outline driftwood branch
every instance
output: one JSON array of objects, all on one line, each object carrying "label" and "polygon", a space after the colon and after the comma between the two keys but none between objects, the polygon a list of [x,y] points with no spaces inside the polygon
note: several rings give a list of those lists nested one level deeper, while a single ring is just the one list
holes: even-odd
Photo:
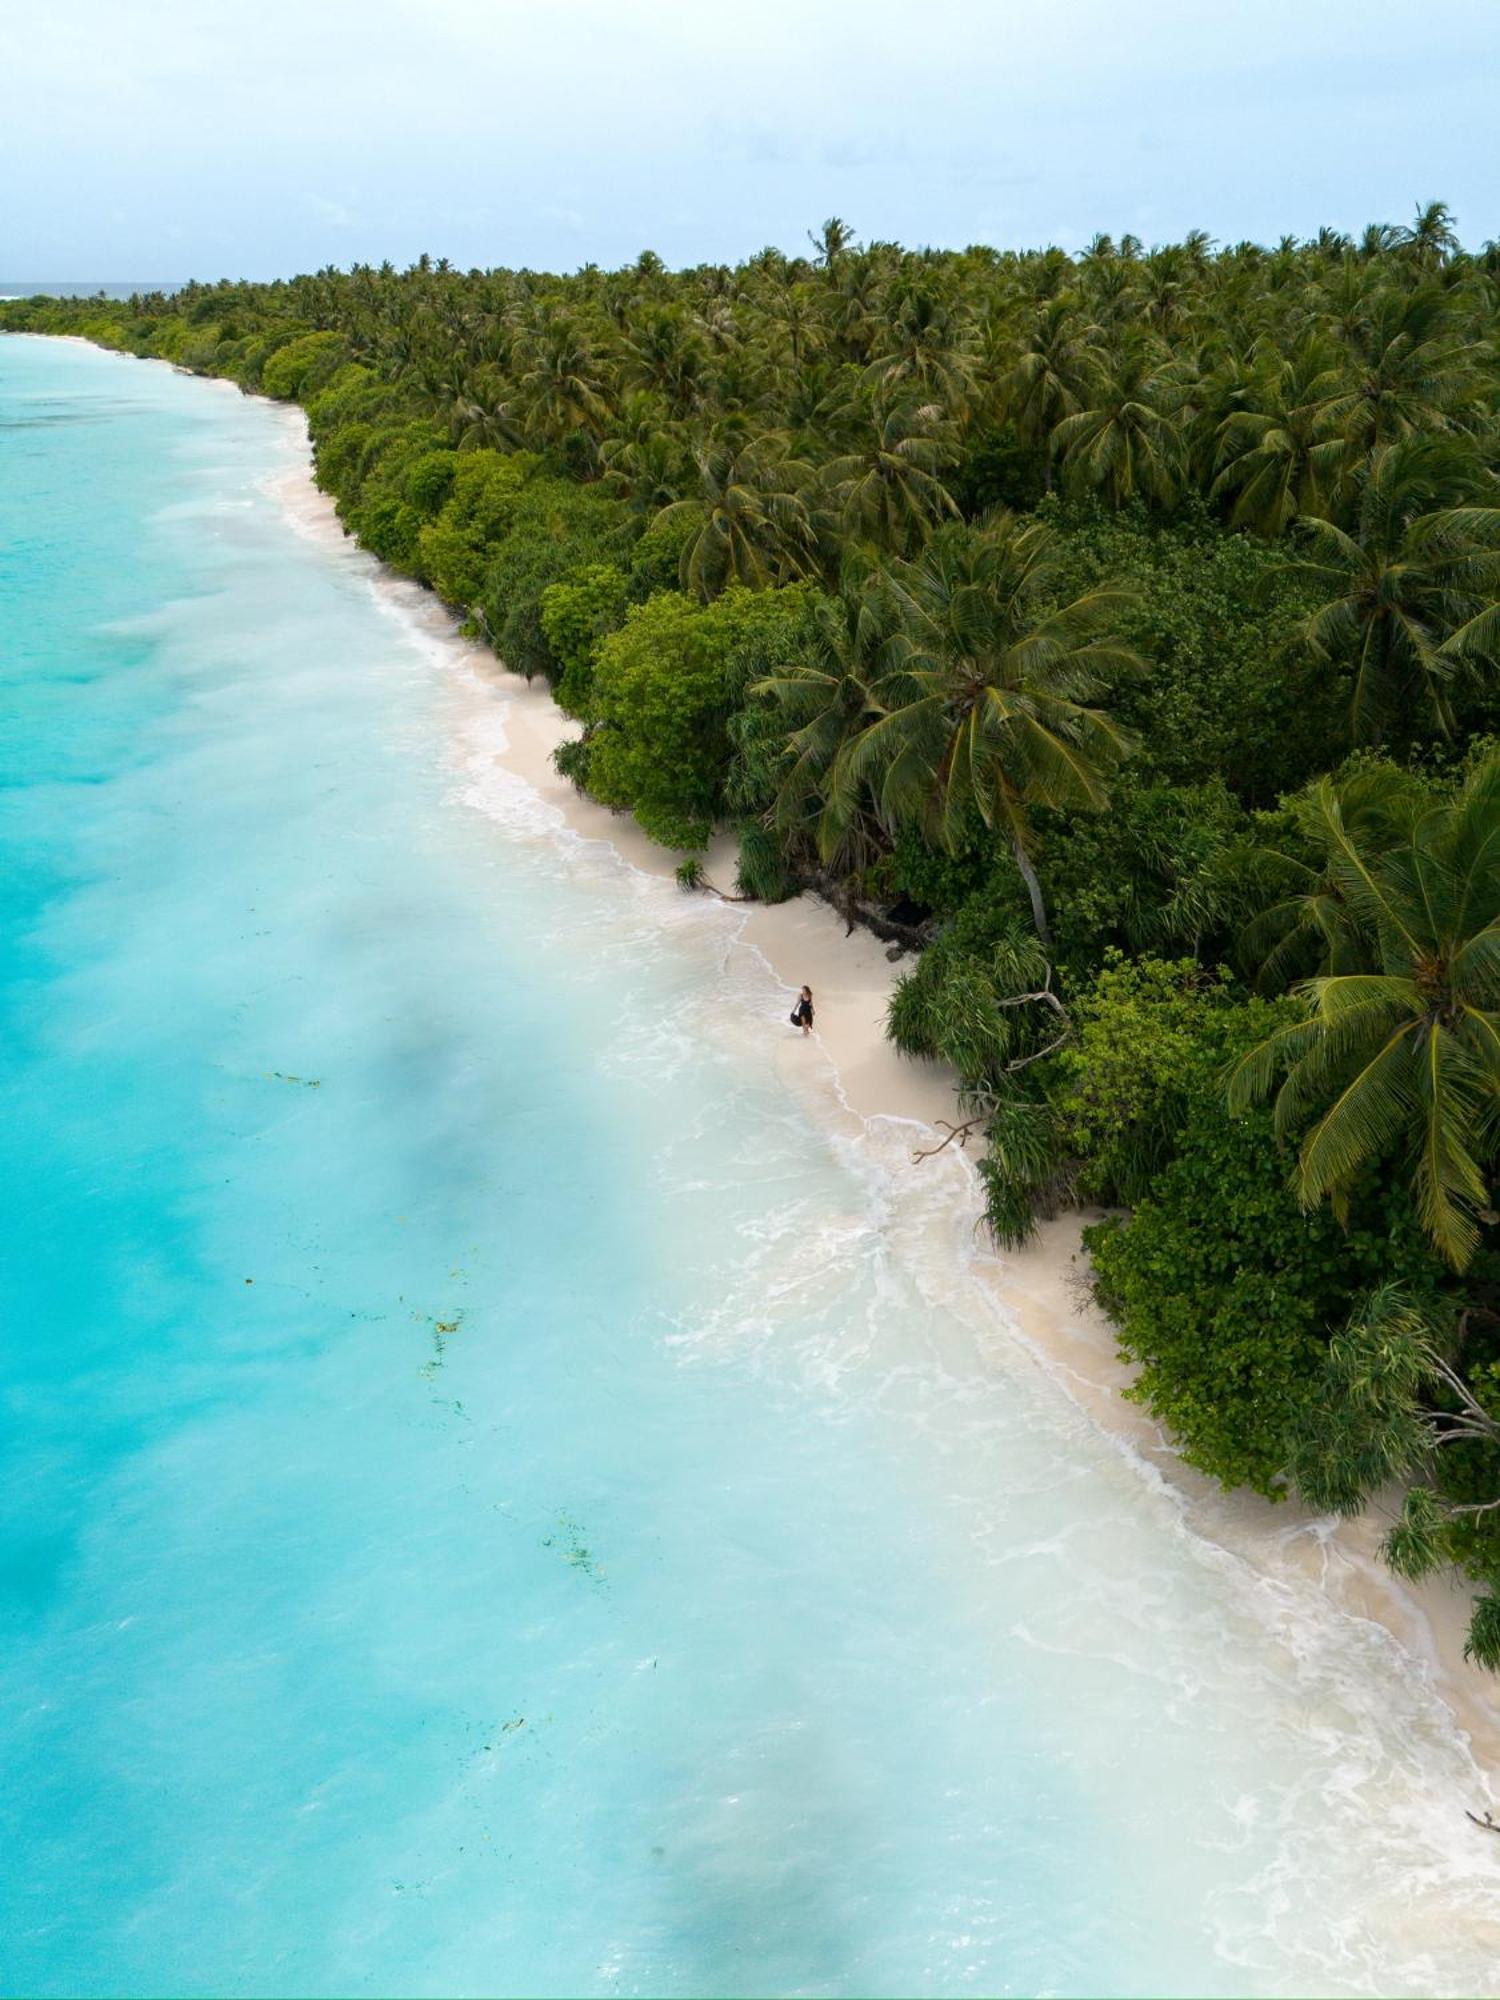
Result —
[{"label": "driftwood branch", "polygon": [[[1013,1075],[1050,1055],[1068,1041],[1072,1033],[1072,1024],[1062,1003],[1052,989],[1053,969],[1049,963],[1042,987],[1037,990],[1000,999],[995,1002],[998,1009],[1009,1009],[1031,1004],[1041,1004],[1050,1008],[1061,1023],[1060,1032],[1038,1049],[1006,1061],[999,1074]],[[944,1120],[936,1121],[940,1127],[946,1127],[946,1135],[936,1147],[915,1151],[912,1157],[914,1164],[939,1154],[956,1141],[962,1150],[974,1131],[993,1117],[999,1105],[991,1100],[977,1113],[955,1126]],[[970,1093],[970,1101],[980,1093]]]},{"label": "driftwood branch", "polygon": [[1476,1815],[1471,1811],[1466,1811],[1466,1817],[1476,1826],[1500,1835],[1500,1823],[1493,1819],[1490,1812],[1487,1808],[1481,1817]]},{"label": "driftwood branch", "polygon": [[732,894],[722,891],[705,876],[700,876],[696,886],[725,903],[740,904],[758,900],[752,896],[741,894]]},{"label": "driftwood branch", "polygon": [[946,1120],[936,1120],[938,1126],[947,1128],[946,1136],[934,1147],[915,1151],[912,1156],[914,1163],[937,1156],[956,1140],[962,1150],[975,1129],[983,1125],[993,1113],[987,1109],[958,1124],[952,1124]]}]

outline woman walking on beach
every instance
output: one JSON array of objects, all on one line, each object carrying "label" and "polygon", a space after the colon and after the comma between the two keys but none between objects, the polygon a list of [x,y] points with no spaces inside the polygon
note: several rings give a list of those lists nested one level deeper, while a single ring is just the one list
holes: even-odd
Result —
[{"label": "woman walking on beach", "polygon": [[810,1034],[814,1019],[814,1008],[812,991],[810,987],[804,984],[790,1018],[793,1025],[800,1026],[804,1035]]}]

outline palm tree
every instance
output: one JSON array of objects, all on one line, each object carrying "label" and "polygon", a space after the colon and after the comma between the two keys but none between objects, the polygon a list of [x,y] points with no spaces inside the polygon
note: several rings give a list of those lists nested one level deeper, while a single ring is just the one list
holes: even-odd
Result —
[{"label": "palm tree", "polygon": [[827,309],[835,347],[841,359],[861,367],[867,363],[879,334],[883,278],[880,260],[870,252],[845,252],[840,255],[836,266],[828,266],[833,292]]},{"label": "palm tree", "polygon": [[827,337],[821,298],[809,283],[797,283],[777,292],[769,303],[765,317],[793,371],[800,369],[808,359],[819,351]]},{"label": "palm tree", "polygon": [[1183,401],[1181,369],[1162,361],[1156,347],[1133,339],[1109,362],[1099,362],[1080,396],[1084,406],[1058,421],[1052,433],[1052,449],[1060,458],[1065,480],[1075,491],[1101,491],[1117,507],[1137,498],[1165,505],[1175,497],[1181,473],[1182,438],[1174,419]]},{"label": "palm tree", "polygon": [[945,423],[938,405],[901,405],[868,415],[863,439],[851,452],[830,461],[823,471],[826,489],[845,533],[857,540],[874,542],[883,549],[901,555],[912,554],[944,517],[956,517],[959,511],[939,476],[957,457],[951,426]]},{"label": "palm tree", "polygon": [[1217,472],[1210,490],[1214,499],[1233,499],[1229,523],[1269,538],[1280,536],[1296,516],[1322,515],[1344,459],[1345,444],[1327,414],[1327,402],[1339,380],[1337,353],[1328,341],[1316,334],[1307,334],[1285,358],[1277,354],[1262,379],[1257,407],[1229,412],[1218,426]]},{"label": "palm tree", "polygon": [[1383,281],[1384,266],[1368,264],[1350,250],[1318,272],[1306,295],[1306,321],[1302,331],[1334,338],[1342,345],[1344,367],[1367,334],[1372,302]]},{"label": "palm tree", "polygon": [[830,456],[852,450],[871,422],[871,401],[859,386],[856,370],[823,354],[793,373],[778,372],[773,393],[778,412],[791,436],[794,456],[811,460],[827,460]]},{"label": "palm tree", "polygon": [[707,356],[699,331],[679,308],[653,308],[635,318],[624,340],[624,379],[630,386],[655,392],[664,400],[672,417],[683,419],[699,407],[704,397]]},{"label": "palm tree", "polygon": [[694,454],[699,476],[699,495],[663,507],[656,521],[686,520],[693,529],[682,550],[681,571],[683,586],[706,601],[731,582],[754,588],[812,573],[817,561],[816,534],[806,495],[812,478],[811,467],[791,457],[785,434],[766,433],[747,441],[731,427],[701,443]]},{"label": "palm tree", "polygon": [[1351,336],[1352,350],[1343,382],[1323,404],[1323,420],[1346,439],[1351,466],[1379,446],[1418,433],[1442,433],[1455,427],[1466,404],[1473,403],[1480,379],[1468,344],[1458,330],[1449,299],[1439,287],[1430,283],[1411,290],[1383,288],[1370,297]]},{"label": "palm tree", "polygon": [[888,301],[882,348],[866,368],[866,381],[882,398],[912,393],[944,403],[950,410],[959,411],[972,383],[971,334],[950,300],[934,283],[917,280],[906,285],[897,297]]},{"label": "palm tree", "polygon": [[578,327],[564,315],[550,315],[540,322],[527,342],[516,390],[516,406],[526,425],[544,443],[556,443],[571,432],[581,431],[597,439],[608,417],[608,406],[598,362]]},{"label": "palm tree", "polygon": [[866,789],[853,779],[846,749],[881,713],[874,689],[886,666],[893,632],[889,593],[877,573],[856,561],[849,563],[839,596],[819,598],[814,615],[814,643],[807,657],[756,685],[751,693],[777,701],[788,725],[787,760],[770,819],[787,843],[809,842],[819,862],[843,876],[861,871],[882,846],[882,831]]},{"label": "palm tree", "polygon": [[625,397],[609,434],[599,446],[604,487],[643,512],[654,514],[682,498],[692,478],[693,462],[683,430],[671,420],[662,398],[645,390]]},{"label": "palm tree", "polygon": [[1336,230],[1327,225],[1322,225],[1309,245],[1320,257],[1330,259],[1343,257],[1352,251],[1352,239],[1345,233]]},{"label": "palm tree", "polygon": [[1487,490],[1485,475],[1466,448],[1453,439],[1410,439],[1377,450],[1357,480],[1357,515],[1351,532],[1323,519],[1305,518],[1299,523],[1310,553],[1287,567],[1286,574],[1316,588],[1324,601],[1303,625],[1304,639],[1320,657],[1353,665],[1351,722],[1355,737],[1378,744],[1392,734],[1412,735],[1417,702],[1425,702],[1439,731],[1451,733],[1453,718],[1448,689],[1456,674],[1500,652],[1500,507],[1472,504],[1475,493]]},{"label": "palm tree", "polygon": [[1297,987],[1303,1014],[1243,1057],[1229,1081],[1230,1108],[1241,1109],[1282,1079],[1276,1101],[1277,1129],[1288,1134],[1315,1120],[1300,1145],[1294,1183],[1306,1208],[1328,1197],[1343,1214],[1353,1184],[1368,1166],[1394,1152],[1406,1156],[1421,1222],[1434,1247],[1456,1270],[1467,1267],[1490,1215],[1487,1171],[1500,1129],[1500,753],[1482,758],[1456,795],[1414,814],[1406,837],[1388,848],[1366,839],[1331,778],[1319,781],[1311,805],[1325,844],[1323,869],[1340,907],[1331,956],[1341,969],[1322,973]]},{"label": "palm tree", "polygon": [[840,218],[835,216],[827,219],[818,233],[809,232],[809,239],[813,244],[816,254],[814,261],[826,270],[831,271],[844,253],[853,245],[854,230]]},{"label": "palm tree", "polygon": [[1400,226],[1386,223],[1371,223],[1366,226],[1360,237],[1358,253],[1363,260],[1377,259],[1386,254],[1401,241],[1402,233]]},{"label": "palm tree", "polygon": [[869,787],[881,822],[891,829],[913,822],[952,852],[963,846],[978,822],[1003,834],[1027,888],[1038,936],[1050,941],[1045,908],[1032,857],[1028,810],[1037,805],[1099,810],[1107,803],[1106,778],[1132,747],[1126,733],[1090,702],[1115,680],[1141,664],[1114,634],[1131,594],[1110,585],[1058,605],[1056,546],[1052,530],[1004,515],[985,531],[951,529],[938,536],[919,560],[895,566],[890,581],[901,628],[895,659],[873,688],[881,712],[843,750],[839,787]]},{"label": "palm tree", "polygon": [[1140,267],[1119,254],[1112,258],[1088,263],[1081,268],[1079,295],[1086,317],[1098,328],[1098,338],[1117,342],[1125,328],[1138,314],[1142,281]]},{"label": "palm tree", "polygon": [[507,379],[502,371],[486,361],[477,364],[463,384],[450,413],[450,427],[460,448],[494,447],[515,447],[521,442],[521,426],[517,415],[506,399]]},{"label": "palm tree", "polygon": [[1141,307],[1142,316],[1152,328],[1164,337],[1180,333],[1185,326],[1190,309],[1190,276],[1181,253],[1173,249],[1153,253],[1146,266],[1145,293]]},{"label": "palm tree", "polygon": [[1250,859],[1250,880],[1276,894],[1246,928],[1241,943],[1244,956],[1258,967],[1255,984],[1261,992],[1274,993],[1313,975],[1355,973],[1363,968],[1365,943],[1343,892],[1337,857],[1349,843],[1369,862],[1408,842],[1417,819],[1432,803],[1431,785],[1416,774],[1384,761],[1356,766],[1326,788],[1314,786],[1285,802],[1286,835],[1279,844],[1257,850]]},{"label": "palm tree", "polygon": [[[1036,312],[1008,378],[1001,385],[1001,405],[1012,417],[1022,441],[1044,450],[1059,422],[1079,409],[1081,394],[1097,363],[1097,328],[1083,317],[1074,298],[1064,294],[1043,303]],[[1053,454],[1046,452],[1045,479],[1050,490],[1053,473]]]},{"label": "palm tree", "polygon": [[1444,264],[1460,247],[1451,212],[1443,201],[1433,201],[1417,207],[1413,224],[1396,232],[1396,242],[1419,262],[1431,266]]}]

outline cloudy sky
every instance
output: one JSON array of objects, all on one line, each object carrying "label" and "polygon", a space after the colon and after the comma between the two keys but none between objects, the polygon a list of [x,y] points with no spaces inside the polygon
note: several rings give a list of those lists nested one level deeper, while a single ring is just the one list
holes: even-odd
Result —
[{"label": "cloudy sky", "polygon": [[0,279],[160,280],[285,274],[326,264],[447,254],[456,264],[618,265],[649,245],[672,263],[738,259],[769,243],[792,249],[828,214],[844,215],[861,235],[921,244],[1081,245],[1099,228],[1161,242],[1197,226],[1226,241],[1408,217],[1418,200],[1445,198],[1468,244],[1500,234],[1500,0],[719,0],[219,0],[37,0],[9,15],[0,74]]}]

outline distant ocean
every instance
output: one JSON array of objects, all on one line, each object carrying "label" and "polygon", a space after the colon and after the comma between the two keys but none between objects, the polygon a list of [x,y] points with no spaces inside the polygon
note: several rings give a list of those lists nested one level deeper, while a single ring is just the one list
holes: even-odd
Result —
[{"label": "distant ocean", "polygon": [[1450,1719],[1384,1633],[1329,1612],[1313,1584],[1272,1584],[1188,1532],[1174,1496],[1092,1428],[999,1321],[967,1274],[972,1212],[958,1161],[911,1170],[907,1130],[821,1126],[765,1059],[787,1001],[724,910],[572,836],[492,760],[505,714],[358,551],[299,533],[276,494],[305,460],[289,414],[175,372],[64,342],[0,339],[0,1455],[0,1990],[10,1994],[1242,1994],[1491,1992],[1500,1904],[1494,1857],[1461,1819],[1475,1776]]},{"label": "distant ocean", "polygon": [[170,292],[178,289],[181,281],[72,281],[64,282],[15,279],[0,279],[0,299],[28,298],[39,295],[66,298],[90,297],[100,295],[110,299],[125,299],[139,293]]}]

